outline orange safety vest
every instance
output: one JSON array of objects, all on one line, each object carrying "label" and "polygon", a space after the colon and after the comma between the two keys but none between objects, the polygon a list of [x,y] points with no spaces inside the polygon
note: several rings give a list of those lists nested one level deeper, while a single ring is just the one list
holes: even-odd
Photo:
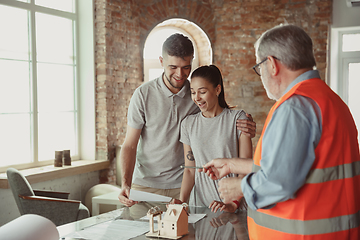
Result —
[{"label": "orange safety vest", "polygon": [[[271,119],[274,111],[286,100],[295,94],[311,98],[317,103],[321,110],[322,124],[322,133],[321,138],[315,150],[315,160],[304,184],[296,193],[296,197],[276,204],[273,208],[253,210],[248,207],[248,227],[250,239],[255,240],[277,240],[281,239],[302,240],[316,240],[320,239],[329,240],[360,239],[360,162],[359,147],[357,139],[357,131],[354,121],[346,104],[320,79],[316,78],[300,82],[275,103],[268,115],[254,155],[253,171],[261,171],[262,139],[267,126]],[[291,155],[288,160],[291,161]]]}]

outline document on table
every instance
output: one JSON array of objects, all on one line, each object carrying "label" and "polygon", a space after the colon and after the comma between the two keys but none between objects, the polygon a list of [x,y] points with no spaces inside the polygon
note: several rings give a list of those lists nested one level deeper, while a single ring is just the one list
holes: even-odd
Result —
[{"label": "document on table", "polygon": [[129,199],[136,201],[156,202],[170,202],[172,198],[170,197],[160,195],[146,192],[131,189]]},{"label": "document on table", "polygon": [[90,227],[65,236],[66,238],[70,238],[92,240],[121,240],[130,239],[136,237],[145,233],[149,231],[149,222],[134,221],[118,219],[119,220],[115,220],[106,222],[96,225]]},{"label": "document on table", "polygon": [[[206,214],[189,214],[188,219],[188,223],[195,223],[200,220],[206,216]],[[148,222],[149,218],[150,217],[145,216],[140,219],[141,220],[147,220]],[[158,218],[156,217],[154,217],[154,222],[157,222]],[[165,213],[162,214],[162,218],[163,220],[164,216]]]}]

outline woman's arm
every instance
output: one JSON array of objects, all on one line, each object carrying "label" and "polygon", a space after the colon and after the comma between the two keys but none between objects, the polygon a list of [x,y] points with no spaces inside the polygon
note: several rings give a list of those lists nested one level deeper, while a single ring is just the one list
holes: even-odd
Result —
[{"label": "woman's arm", "polygon": [[239,138],[239,151],[238,156],[241,158],[252,158],[252,141],[250,137],[246,136],[246,135],[241,133],[240,137]]},{"label": "woman's arm", "polygon": [[245,135],[246,134],[241,134],[239,138],[239,151],[238,155],[240,159],[241,157],[241,161],[243,161],[243,173],[241,174],[245,175],[251,172],[252,170],[252,166],[253,162],[252,157],[252,141],[250,137]]},{"label": "woman's arm", "polygon": [[[184,167],[184,172],[183,177],[180,194],[180,200],[183,202],[188,202],[190,195],[192,189],[195,183],[195,169],[185,168]],[[186,166],[195,166],[195,159],[191,148],[189,145],[183,144],[184,151],[185,165]]]}]

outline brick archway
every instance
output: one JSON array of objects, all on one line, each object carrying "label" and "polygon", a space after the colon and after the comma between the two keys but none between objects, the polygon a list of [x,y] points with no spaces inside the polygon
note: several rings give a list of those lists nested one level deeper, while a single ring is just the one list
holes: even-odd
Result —
[{"label": "brick archway", "polygon": [[[172,0],[154,1],[148,1],[142,0],[142,6],[139,10],[140,34],[140,45],[143,46],[148,35],[154,27],[163,26],[172,26],[181,28],[190,33],[198,46],[202,45],[206,48],[211,47],[215,42],[215,23],[214,8],[206,1],[181,1],[176,4]],[[203,60],[209,58],[206,56],[210,53],[204,53]],[[207,60],[203,64],[210,64]],[[185,19],[182,21],[179,19]],[[200,66],[202,63],[201,59]]]},{"label": "brick archway", "polygon": [[152,31],[153,31],[159,28],[170,27],[180,28],[186,32],[191,35],[191,36],[194,40],[197,47],[199,62],[199,66],[204,65],[208,65],[212,63],[212,47],[210,41],[210,40],[204,31],[198,26],[194,23],[190,21],[183,19],[175,18],[173,19],[169,19],[163,22],[158,24]]},{"label": "brick archway", "polygon": [[[203,30],[198,26],[194,23],[184,19],[177,18],[173,18],[160,23],[150,31],[149,35],[148,35],[144,44],[145,45],[143,51],[148,51],[149,46],[152,50],[154,48],[145,43],[149,41],[154,41],[155,38],[158,45],[159,47],[164,39],[161,40],[154,36],[154,34],[172,29],[172,31],[178,31],[190,37],[190,38],[194,43],[195,57],[192,66],[193,70],[200,66],[212,64],[213,57],[213,53],[211,44],[209,39]],[[158,69],[160,72],[160,67],[158,59],[152,59],[144,58],[143,62],[144,76],[144,81],[151,80],[149,75],[149,69]],[[150,77],[152,78],[155,76]],[[161,55],[161,53],[158,54]]]}]

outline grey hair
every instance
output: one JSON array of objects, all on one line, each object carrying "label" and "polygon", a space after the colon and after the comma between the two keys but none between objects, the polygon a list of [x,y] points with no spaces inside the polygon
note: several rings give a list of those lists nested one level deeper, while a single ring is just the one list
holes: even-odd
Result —
[{"label": "grey hair", "polygon": [[268,56],[273,56],[277,58],[289,69],[293,71],[306,68],[314,68],[316,65],[316,63],[313,52],[313,44],[311,39],[309,35],[301,28],[297,26],[293,25],[280,25],[275,27],[264,32],[261,37],[257,40],[255,44],[256,56],[261,60],[265,59]]}]

